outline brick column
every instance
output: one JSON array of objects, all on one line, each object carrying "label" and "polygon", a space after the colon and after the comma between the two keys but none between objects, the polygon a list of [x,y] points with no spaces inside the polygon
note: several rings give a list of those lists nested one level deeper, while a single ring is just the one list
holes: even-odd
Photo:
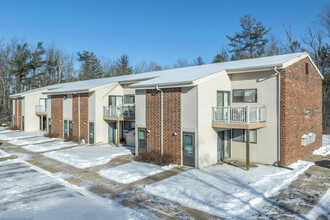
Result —
[{"label": "brick column", "polygon": [[51,107],[52,125],[52,132],[58,134],[60,138],[63,138],[63,99],[63,95],[52,95],[51,98]]}]

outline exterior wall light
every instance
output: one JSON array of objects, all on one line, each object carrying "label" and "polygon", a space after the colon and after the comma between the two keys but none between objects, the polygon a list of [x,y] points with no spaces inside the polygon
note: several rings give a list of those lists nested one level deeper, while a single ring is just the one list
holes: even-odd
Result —
[{"label": "exterior wall light", "polygon": [[151,132],[149,128],[147,131],[147,133],[150,133]]},{"label": "exterior wall light", "polygon": [[177,132],[174,132],[173,135],[176,136],[177,136]]}]

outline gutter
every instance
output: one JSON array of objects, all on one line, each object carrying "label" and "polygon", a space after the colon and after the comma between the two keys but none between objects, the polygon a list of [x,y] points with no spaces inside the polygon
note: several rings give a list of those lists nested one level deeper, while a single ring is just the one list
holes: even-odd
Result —
[{"label": "gutter", "polygon": [[156,89],[157,90],[161,92],[161,155],[163,155],[163,92],[160,88],[159,90],[159,86],[157,84]]},{"label": "gutter", "polygon": [[283,168],[291,170],[293,170],[293,168],[287,167],[281,165],[281,161],[280,152],[281,154],[280,147],[280,128],[281,124],[280,111],[280,92],[281,94],[280,85],[280,74],[275,65],[274,70],[277,74],[276,73],[277,79],[277,114],[277,166]]}]

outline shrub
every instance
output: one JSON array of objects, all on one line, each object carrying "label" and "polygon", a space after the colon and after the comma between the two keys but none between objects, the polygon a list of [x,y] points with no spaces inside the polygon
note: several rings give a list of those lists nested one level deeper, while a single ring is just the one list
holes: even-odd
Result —
[{"label": "shrub", "polygon": [[81,141],[82,140],[77,137],[71,135],[69,136],[68,136],[65,138],[64,139],[65,142],[71,142],[69,141],[73,142],[80,143]]},{"label": "shrub", "polygon": [[11,130],[19,130],[19,127],[17,125],[13,125],[8,128]]},{"label": "shrub", "polygon": [[140,153],[137,159],[142,162],[153,163],[162,166],[168,165],[175,162],[175,157],[169,154],[165,154],[161,155],[160,152],[156,151],[149,151],[151,152],[146,152]]},{"label": "shrub", "polygon": [[54,138],[58,138],[59,136],[59,134],[57,133],[51,132],[46,133],[44,135],[45,137]]}]

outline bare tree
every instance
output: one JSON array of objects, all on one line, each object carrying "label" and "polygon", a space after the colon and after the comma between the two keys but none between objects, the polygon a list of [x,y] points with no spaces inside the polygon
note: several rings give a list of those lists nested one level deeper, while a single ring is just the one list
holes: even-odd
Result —
[{"label": "bare tree", "polygon": [[283,24],[284,30],[285,30],[288,43],[287,47],[284,52],[291,53],[303,52],[303,48],[302,48],[300,43],[296,40],[293,39],[293,37],[291,29],[291,22],[288,29],[286,27],[284,23]]},{"label": "bare tree", "polygon": [[330,36],[330,3],[326,4],[322,9],[321,12],[318,17],[318,22],[322,27],[326,29],[328,36],[329,38]]},{"label": "bare tree", "polygon": [[176,68],[180,68],[189,66],[188,61],[188,60],[184,58],[180,58],[178,59],[177,59],[176,63],[173,64],[173,67]]}]

